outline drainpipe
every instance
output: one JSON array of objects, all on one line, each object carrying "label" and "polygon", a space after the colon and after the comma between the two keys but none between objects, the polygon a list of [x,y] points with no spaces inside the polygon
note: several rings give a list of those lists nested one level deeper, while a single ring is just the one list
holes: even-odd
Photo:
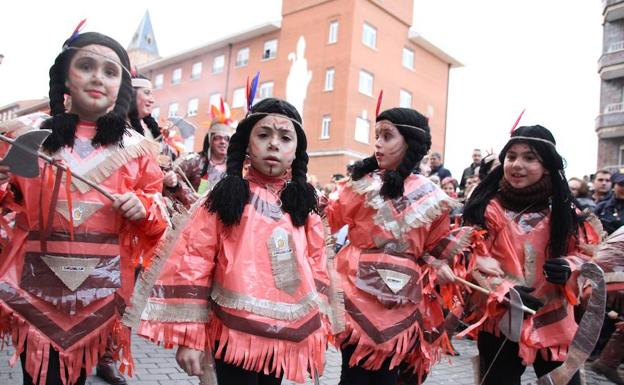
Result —
[{"label": "drainpipe", "polygon": [[233,47],[232,43],[228,43],[228,53],[227,66],[226,79],[223,100],[231,104],[228,100],[229,83],[230,77],[231,62],[232,48]]}]

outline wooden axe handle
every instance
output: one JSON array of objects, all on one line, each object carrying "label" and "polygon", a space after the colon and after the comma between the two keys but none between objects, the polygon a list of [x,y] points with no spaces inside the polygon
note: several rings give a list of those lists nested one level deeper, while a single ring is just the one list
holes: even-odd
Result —
[{"label": "wooden axe handle", "polygon": [[[489,295],[493,292],[487,289],[472,283],[468,281],[458,277],[454,277],[456,281],[462,283],[462,284],[480,292],[484,294]],[[536,311],[523,305],[522,305],[521,309],[525,312],[534,315]],[[504,300],[506,303],[516,306],[510,302],[508,298],[505,297]]]}]

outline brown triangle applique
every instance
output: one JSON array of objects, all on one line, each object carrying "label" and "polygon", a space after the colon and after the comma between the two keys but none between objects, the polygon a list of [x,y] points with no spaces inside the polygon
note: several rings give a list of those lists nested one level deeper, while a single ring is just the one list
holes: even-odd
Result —
[{"label": "brown triangle applique", "polygon": [[[74,227],[78,227],[97,211],[105,205],[99,202],[93,202],[73,201],[72,204],[72,216]],[[70,216],[67,201],[60,201],[59,199],[56,210],[69,222]]]},{"label": "brown triangle applique", "polygon": [[75,291],[91,274],[100,261],[100,258],[78,258],[44,255],[43,255],[41,257],[46,264],[55,274],[71,291]]}]

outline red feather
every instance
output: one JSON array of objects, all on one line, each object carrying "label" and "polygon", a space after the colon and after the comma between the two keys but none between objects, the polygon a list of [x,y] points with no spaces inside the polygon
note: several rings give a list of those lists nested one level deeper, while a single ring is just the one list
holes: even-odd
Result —
[{"label": "red feather", "polygon": [[519,115],[517,119],[512,127],[510,131],[510,136],[511,136],[518,125],[525,111],[525,109],[523,109],[521,113]]},{"label": "red feather", "polygon": [[376,109],[375,117],[377,117],[379,114],[383,96],[383,90],[381,90],[379,94],[377,102]]},{"label": "red feather", "polygon": [[73,35],[79,33],[82,28],[86,22],[86,18],[82,20],[81,20],[77,26],[74,30],[72,34]]},{"label": "red feather", "polygon": [[220,97],[220,107],[221,113],[224,117],[225,115],[225,110],[224,101],[222,97]]}]

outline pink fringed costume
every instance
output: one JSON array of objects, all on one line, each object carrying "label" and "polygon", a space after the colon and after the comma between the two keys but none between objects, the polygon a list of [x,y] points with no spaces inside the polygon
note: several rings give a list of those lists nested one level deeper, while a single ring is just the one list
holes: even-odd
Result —
[{"label": "pink fringed costume", "polygon": [[[10,184],[4,184],[0,193],[3,205],[16,212],[16,222],[8,247],[4,249],[0,258],[0,332],[3,336],[12,335],[15,352],[10,364],[14,363],[26,348],[25,369],[37,383],[46,379],[50,347],[59,351],[61,374],[64,384],[75,383],[83,367],[89,374],[106,347],[110,334],[123,350],[122,365],[132,365],[129,349],[129,330],[121,327],[120,318],[130,299],[134,282],[134,269],[140,253],[147,263],[166,227],[162,203],[158,203],[162,184],[162,173],[154,159],[155,151],[154,144],[133,131],[123,137],[123,146],[92,147],[90,142],[95,132],[95,124],[79,122],[74,148],[64,147],[51,156],[66,164],[73,172],[91,179],[113,194],[136,193],[147,210],[147,218],[134,222],[128,221],[117,211],[113,210],[111,201],[90,187],[73,178],[70,183],[68,173],[57,174],[55,168],[40,161],[41,176],[29,179],[13,175]],[[57,177],[63,177],[57,192],[53,187]]]},{"label": "pink fringed costume", "polygon": [[390,369],[404,361],[422,376],[439,357],[442,350],[447,348],[448,336],[445,330],[441,299],[435,291],[436,279],[435,264],[446,263],[454,267],[462,250],[470,244],[470,234],[455,238],[449,235],[450,229],[449,213],[455,202],[424,176],[410,175],[405,180],[403,197],[393,200],[384,200],[379,193],[382,183],[382,174],[372,173],[359,180],[339,183],[338,190],[332,194],[325,212],[332,231],[337,231],[345,224],[349,225],[349,243],[336,255],[336,266],[343,288],[346,313],[346,330],[336,337],[341,346],[356,345],[349,365],[360,365],[369,370],[378,370],[386,359],[391,358]]},{"label": "pink fringed costume", "polygon": [[247,177],[251,194],[238,225],[226,230],[215,214],[209,212],[202,201],[192,209],[190,218],[175,222],[176,230],[167,236],[169,244],[162,245],[156,265],[162,265],[162,271],[152,288],[148,281],[141,283],[151,288],[142,294],[148,297],[140,322],[139,334],[170,347],[180,345],[199,350],[214,350],[215,357],[248,370],[281,376],[297,382],[303,382],[307,374],[322,374],[329,327],[327,319],[329,279],[326,259],[323,227],[319,215],[311,214],[303,227],[294,227],[289,216],[282,211],[279,204],[279,193],[287,180],[283,178],[268,178],[251,169]]},{"label": "pink fringed costume", "polygon": [[519,344],[519,355],[524,365],[532,365],[539,351],[544,360],[561,361],[565,360],[571,342],[578,327],[574,317],[574,307],[578,302],[579,292],[578,279],[580,266],[589,259],[584,245],[600,242],[600,237],[587,220],[580,228],[578,245],[570,244],[566,258],[572,271],[572,275],[565,285],[556,285],[549,282],[544,277],[543,270],[550,234],[550,208],[535,212],[518,213],[503,207],[498,197],[490,201],[485,211],[485,220],[488,231],[483,244],[475,254],[488,255],[496,259],[505,273],[503,278],[486,276],[477,270],[473,271],[472,276],[479,285],[493,291],[492,296],[488,297],[476,292],[471,295],[471,304],[467,320],[476,324],[461,334],[471,333],[475,338],[480,330],[499,336],[500,332],[498,323],[509,307],[502,303],[503,298],[510,288],[519,285],[536,289],[531,294],[546,304],[532,316],[525,314]]}]

